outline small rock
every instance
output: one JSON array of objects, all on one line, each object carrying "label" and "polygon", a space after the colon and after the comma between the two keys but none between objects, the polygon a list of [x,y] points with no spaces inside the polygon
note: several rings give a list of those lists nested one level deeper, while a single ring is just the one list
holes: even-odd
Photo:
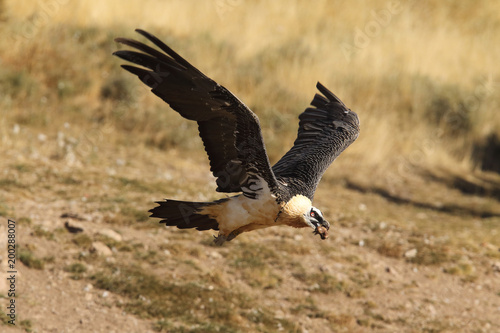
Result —
[{"label": "small rock", "polygon": [[109,296],[109,292],[108,291],[104,291],[101,296],[104,298],[107,298]]},{"label": "small rock", "polygon": [[105,236],[113,240],[119,242],[123,240],[122,236],[113,230],[109,229],[103,229],[98,231],[98,234]]},{"label": "small rock", "polygon": [[112,250],[102,242],[93,242],[91,247],[89,251],[94,252],[98,254],[99,255],[107,257],[112,255]]},{"label": "small rock", "polygon": [[404,256],[407,258],[415,258],[418,252],[416,248],[409,250],[404,253]]},{"label": "small rock", "polygon": [[430,303],[427,307],[429,313],[431,317],[435,317],[436,313],[436,311],[435,307],[431,304]]},{"label": "small rock", "polygon": [[320,285],[317,283],[315,283],[313,284],[307,288],[308,291],[312,291],[319,290],[321,289]]},{"label": "small rock", "polygon": [[359,210],[361,211],[365,211],[367,210],[367,206],[363,203],[360,203],[358,207]]},{"label": "small rock", "polygon": [[61,215],[60,214],[60,218],[69,218],[81,221],[85,221],[86,219],[78,214],[76,213],[66,212]]},{"label": "small rock", "polygon": [[67,220],[64,224],[64,226],[68,232],[73,233],[80,233],[84,231],[84,230],[81,226],[74,224],[69,224],[69,223]]},{"label": "small rock", "polygon": [[496,262],[492,264],[492,268],[494,272],[500,272],[500,262]]},{"label": "small rock", "polygon": [[416,217],[419,219],[423,220],[428,218],[427,214],[423,212],[420,212],[416,214]]},{"label": "small rock", "polygon": [[274,316],[275,314],[275,318],[280,319],[285,318],[285,313],[281,310],[277,309],[279,310],[276,310]]},{"label": "small rock", "polygon": [[401,275],[392,267],[387,266],[385,269],[385,271],[391,275],[391,280],[399,280],[401,279]]},{"label": "small rock", "polygon": [[388,267],[385,268],[385,271],[388,273],[393,274],[397,274],[396,270],[395,269],[388,266]]},{"label": "small rock", "polygon": [[496,246],[490,243],[486,243],[488,242],[480,244],[485,248],[492,251],[500,251],[500,248],[499,248]]},{"label": "small rock", "polygon": [[[117,260],[113,257],[106,257],[105,259],[106,263],[115,263],[116,261]],[[114,248],[113,247],[112,252],[117,252],[115,251],[117,250],[113,251],[113,249],[114,249],[116,248]]]},{"label": "small rock", "polygon": [[218,259],[223,257],[222,256],[219,252],[215,251],[213,251],[209,253],[209,256],[214,259]]},{"label": "small rock", "polygon": [[38,135],[38,140],[41,142],[45,142],[47,139],[47,135],[46,135],[42,133],[41,133],[39,134]]},{"label": "small rock", "polygon": [[321,272],[325,272],[326,273],[330,272],[330,270],[328,266],[323,265],[319,265],[319,267],[318,267]]}]

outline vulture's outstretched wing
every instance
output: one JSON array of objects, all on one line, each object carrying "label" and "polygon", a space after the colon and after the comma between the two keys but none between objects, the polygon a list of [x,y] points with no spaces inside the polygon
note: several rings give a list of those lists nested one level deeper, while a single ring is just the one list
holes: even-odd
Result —
[{"label": "vulture's outstretched wing", "polygon": [[117,56],[147,69],[122,64],[122,67],[140,78],[142,82],[152,88],[152,92],[161,98],[183,117],[198,122],[199,132],[210,161],[211,171],[217,179],[217,192],[243,192],[248,198],[256,198],[264,186],[268,186],[272,193],[278,193],[278,185],[272,171],[265,148],[258,118],[255,114],[228,90],[203,74],[156,37],[142,30],[135,30],[160,48],[163,52],[131,39],[117,38],[116,41],[143,52],[120,50],[113,54]]},{"label": "vulture's outstretched wing", "polygon": [[307,108],[299,117],[299,125],[298,134],[293,146],[272,168],[276,177],[289,188],[291,193],[300,193],[312,199],[316,188],[323,174],[336,157],[350,145],[359,135],[359,120],[356,114],[346,107],[344,103],[320,83],[318,81],[317,88],[324,96],[316,94],[311,104],[315,108]]}]

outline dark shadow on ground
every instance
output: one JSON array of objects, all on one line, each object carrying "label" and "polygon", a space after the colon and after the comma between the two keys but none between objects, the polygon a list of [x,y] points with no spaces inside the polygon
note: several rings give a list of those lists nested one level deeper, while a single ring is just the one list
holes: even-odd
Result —
[{"label": "dark shadow on ground", "polygon": [[474,176],[475,180],[473,181],[455,175],[441,176],[426,170],[422,175],[429,180],[443,184],[448,187],[457,189],[465,194],[487,197],[491,197],[499,201],[500,201],[500,181],[492,177],[488,178],[485,176]]},{"label": "dark shadow on ground", "polygon": [[346,181],[346,188],[363,193],[373,193],[379,195],[389,201],[398,204],[406,204],[421,208],[442,212],[455,215],[467,215],[481,218],[500,217],[500,212],[486,211],[452,204],[434,205],[430,203],[420,202],[392,194],[388,190],[378,187],[366,187],[351,181]]}]

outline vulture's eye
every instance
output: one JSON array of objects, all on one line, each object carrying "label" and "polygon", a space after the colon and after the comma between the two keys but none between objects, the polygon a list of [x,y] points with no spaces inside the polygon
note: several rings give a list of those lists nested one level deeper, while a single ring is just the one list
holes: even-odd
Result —
[{"label": "vulture's eye", "polygon": [[310,214],[311,217],[315,217],[316,215],[314,211],[311,211]]}]

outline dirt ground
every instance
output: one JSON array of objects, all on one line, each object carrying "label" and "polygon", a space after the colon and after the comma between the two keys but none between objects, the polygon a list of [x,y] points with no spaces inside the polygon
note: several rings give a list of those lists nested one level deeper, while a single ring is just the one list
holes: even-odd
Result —
[{"label": "dirt ground", "polygon": [[[88,183],[86,195],[74,200],[51,199],[49,194],[74,185],[62,185],[33,194],[27,187],[16,192],[21,201],[2,192],[6,204],[18,217],[16,232],[18,251],[27,251],[44,264],[40,268],[30,259],[17,260],[17,318],[15,327],[4,322],[1,331],[62,332],[147,332],[160,331],[175,332],[232,331],[363,332],[490,332],[500,330],[500,251],[496,235],[500,212],[499,205],[491,205],[491,199],[458,194],[456,190],[434,185],[433,192],[439,196],[476,202],[468,212],[446,211],[446,202],[424,208],[416,202],[400,203],[371,191],[362,191],[360,187],[341,185],[327,178],[318,191],[316,205],[322,208],[333,224],[331,237],[324,241],[305,230],[277,228],[244,234],[221,247],[211,246],[212,232],[182,231],[157,225],[155,220],[125,224],[110,218],[117,214],[101,209],[103,204],[89,200],[107,181],[100,185]],[[101,286],[96,278],[97,272],[106,272],[106,266],[129,267],[135,265],[148,274],[177,283],[188,281],[204,286],[205,291],[196,298],[175,296],[179,306],[193,308],[193,319],[130,310],[136,297],[119,288]],[[189,177],[210,186],[210,179],[199,165],[190,161]],[[228,310],[227,318],[206,311],[204,304],[220,302],[219,306]],[[1,248],[6,249],[6,218],[1,219]],[[224,292],[236,292],[246,297],[230,301],[224,296]],[[19,183],[29,183],[30,174],[19,172],[16,177]],[[84,230],[74,235],[64,228],[64,222]],[[2,309],[7,305],[6,283],[2,278]],[[73,263],[84,263],[85,272],[68,269]],[[138,189],[129,188],[127,196],[134,197]],[[265,319],[251,318],[251,313],[266,315]],[[6,270],[5,251],[2,255],[2,270]],[[158,298],[167,301],[173,296],[167,293]],[[172,169],[173,174],[180,176],[185,171]],[[481,211],[494,217],[480,218]],[[220,326],[202,326],[212,322]],[[130,245],[135,250],[123,250]],[[152,201],[144,199],[146,206]]]},{"label": "dirt ground", "polygon": [[[192,333],[235,332],[428,332],[500,332],[500,66],[500,2],[492,0],[470,1],[346,1],[129,0],[125,1],[0,0],[0,293],[0,332],[149,332]],[[313,201],[332,225],[329,239],[322,240],[310,230],[276,227],[243,234],[219,248],[213,245],[213,232],[167,228],[149,217],[148,210],[164,198],[195,201],[210,201],[224,197],[216,188],[196,124],[180,117],[142,83],[119,66],[126,63],[111,54],[125,47],[114,42],[117,37],[144,39],[133,31],[139,27],[154,34],[214,80],[228,88],[259,116],[270,162],[275,163],[290,148],[297,135],[298,115],[309,106],[319,80],[360,116],[361,135],[326,171]],[[8,218],[16,222],[15,325],[9,324],[10,283]]]}]

